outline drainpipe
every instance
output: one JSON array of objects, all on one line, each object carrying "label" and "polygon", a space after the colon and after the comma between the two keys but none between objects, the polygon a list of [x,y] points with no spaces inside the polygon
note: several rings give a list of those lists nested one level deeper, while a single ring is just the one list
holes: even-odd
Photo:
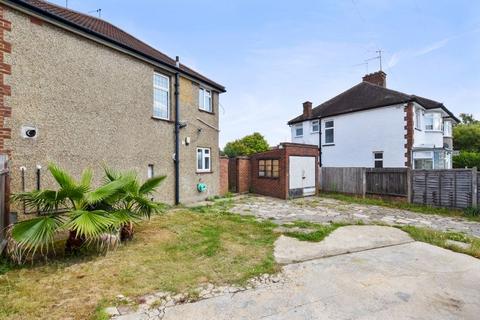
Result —
[{"label": "drainpipe", "polygon": [[180,180],[179,172],[180,160],[179,152],[180,138],[180,134],[179,109],[179,70],[180,64],[178,55],[176,57],[176,63],[177,71],[175,74],[175,133],[175,205],[178,205],[180,202],[180,190],[179,186]]},{"label": "drainpipe", "polygon": [[319,148],[318,146],[319,152],[319,167],[322,167],[322,146],[321,148],[322,142],[322,131],[321,122],[321,118],[319,118]]}]

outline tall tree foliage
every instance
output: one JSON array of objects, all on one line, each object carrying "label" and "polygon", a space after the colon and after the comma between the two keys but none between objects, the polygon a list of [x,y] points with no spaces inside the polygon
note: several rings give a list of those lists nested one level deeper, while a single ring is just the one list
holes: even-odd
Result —
[{"label": "tall tree foliage", "polygon": [[224,153],[229,157],[244,156],[248,156],[259,152],[263,152],[269,150],[269,145],[265,138],[260,133],[256,132],[246,136],[240,139],[227,143],[224,149]]},{"label": "tall tree foliage", "polygon": [[480,121],[475,119],[473,115],[464,113],[460,114],[461,122],[462,123],[454,127],[453,132],[454,146],[455,150],[461,151],[459,155],[453,157],[453,165],[455,168],[476,167],[480,168]]}]

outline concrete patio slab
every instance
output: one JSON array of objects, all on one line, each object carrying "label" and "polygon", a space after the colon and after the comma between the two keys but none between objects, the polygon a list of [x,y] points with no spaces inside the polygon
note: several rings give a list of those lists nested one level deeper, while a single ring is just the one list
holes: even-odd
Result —
[{"label": "concrete patio slab", "polygon": [[287,281],[282,284],[222,296],[193,303],[167,308],[163,320],[223,320],[239,320],[262,319],[273,320],[354,319],[433,319],[437,320],[450,319],[477,319],[480,312],[480,260],[420,242],[414,242],[405,244],[341,255],[284,266],[283,271]]},{"label": "concrete patio slab", "polygon": [[277,262],[283,264],[305,261],[317,258],[325,257],[354,252],[413,242],[409,235],[397,228],[380,226],[346,226],[333,231],[329,236],[322,241],[317,243],[297,240],[297,239],[284,236],[279,237],[275,244],[274,256]]}]

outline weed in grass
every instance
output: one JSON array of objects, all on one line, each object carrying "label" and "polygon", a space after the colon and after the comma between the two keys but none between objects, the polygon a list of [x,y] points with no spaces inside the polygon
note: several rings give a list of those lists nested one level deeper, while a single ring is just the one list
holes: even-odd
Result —
[{"label": "weed in grass", "polygon": [[[329,198],[338,200],[349,203],[353,203],[367,205],[383,206],[388,208],[405,210],[419,213],[428,214],[434,214],[446,216],[451,216],[455,217],[464,216],[466,215],[460,210],[453,209],[428,206],[399,201],[383,199],[373,198],[365,198],[342,194],[336,193],[322,193],[319,197]],[[480,216],[475,217],[470,217],[471,219],[476,220],[480,220]]]},{"label": "weed in grass", "polygon": [[464,208],[464,212],[465,216],[470,217],[480,217],[480,207],[469,207],[465,209]]},{"label": "weed in grass", "polygon": [[302,241],[319,242],[323,240],[331,233],[338,228],[347,225],[343,223],[334,223],[325,225],[312,223],[303,221],[296,221],[292,223],[283,226],[289,228],[312,229],[312,232],[295,232],[297,231],[285,232],[284,235],[287,236],[292,237]]},{"label": "weed in grass", "polygon": [[[431,229],[416,227],[412,226],[397,227],[408,233],[414,240],[424,242],[451,250],[457,252],[467,254],[480,259],[480,239],[475,237],[468,236],[464,234],[456,232],[444,232]],[[458,246],[449,244],[446,240],[452,240],[470,244],[469,248],[462,248]]]}]

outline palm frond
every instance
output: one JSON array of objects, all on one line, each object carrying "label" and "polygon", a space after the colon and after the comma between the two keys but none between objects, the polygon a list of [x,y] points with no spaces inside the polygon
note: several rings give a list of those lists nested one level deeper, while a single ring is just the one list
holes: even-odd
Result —
[{"label": "palm frond", "polygon": [[161,210],[160,206],[155,202],[152,201],[145,197],[141,196],[132,197],[131,201],[133,202],[132,210],[134,212],[138,215],[143,216],[147,218],[150,218],[152,214],[157,213]]},{"label": "palm frond", "polygon": [[114,222],[115,227],[119,227],[126,224],[131,223],[136,223],[141,220],[141,217],[137,214],[128,210],[116,210],[118,211],[111,212],[110,215],[114,221],[113,224]]},{"label": "palm frond", "polygon": [[106,183],[114,181],[119,179],[120,177],[120,172],[116,170],[106,166],[103,166],[104,171],[105,175],[104,182]]},{"label": "palm frond", "polygon": [[116,180],[108,183],[90,192],[85,195],[85,202],[90,205],[92,205],[104,201],[115,194],[129,182],[121,179],[120,180]]},{"label": "palm frond", "polygon": [[147,195],[155,191],[162,182],[166,177],[167,176],[157,176],[149,179],[145,181],[142,185],[139,190],[139,194],[146,195]]},{"label": "palm frond", "polygon": [[109,217],[108,212],[101,210],[89,211],[83,210],[77,210],[69,213],[69,222],[64,226],[70,230],[74,230],[79,237],[84,237],[89,240],[93,240],[98,238],[102,234],[108,231],[113,226],[115,222],[113,218]]},{"label": "palm frond", "polygon": [[71,188],[75,186],[76,184],[75,180],[64,170],[52,163],[48,165],[48,169],[58,184],[63,188]]},{"label": "palm frond", "polygon": [[58,216],[51,215],[49,216],[44,216],[20,222],[14,225],[12,232],[12,238],[16,241],[23,252],[27,252],[34,255],[37,250],[44,252],[48,252],[49,248],[53,245],[54,235],[61,227],[64,222],[62,218]]},{"label": "palm frond", "polygon": [[93,171],[89,168],[88,168],[84,170],[81,177],[80,184],[84,187],[88,189],[90,186],[92,181],[93,175]]}]

